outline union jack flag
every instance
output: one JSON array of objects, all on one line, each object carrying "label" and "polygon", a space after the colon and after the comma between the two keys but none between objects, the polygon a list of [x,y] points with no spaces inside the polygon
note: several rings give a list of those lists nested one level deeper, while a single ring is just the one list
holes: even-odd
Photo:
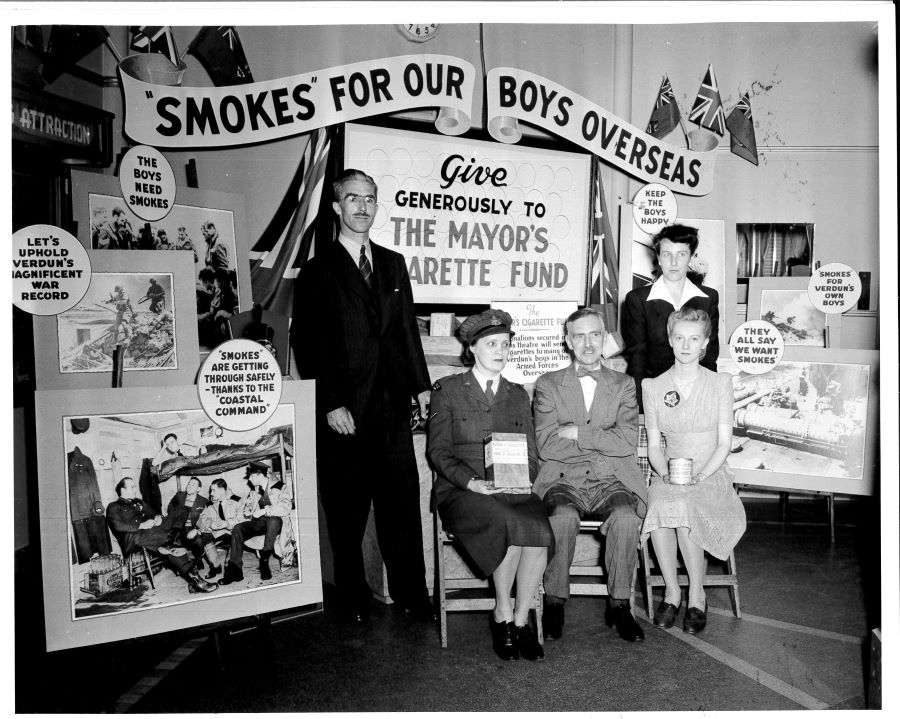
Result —
[{"label": "union jack flag", "polygon": [[678,125],[680,118],[680,112],[668,77],[664,76],[662,82],[651,117],[646,130],[647,133],[657,138],[661,138],[668,134]]},{"label": "union jack flag", "polygon": [[[313,256],[323,191],[325,185],[334,130],[330,127],[320,128],[311,134],[297,170],[284,198],[261,236],[250,250],[252,298],[265,309],[288,316],[292,315],[293,299],[293,284],[306,260]],[[331,218],[325,213],[325,218],[330,222]]]},{"label": "union jack flag", "polygon": [[704,79],[689,115],[689,119],[702,127],[712,130],[720,135],[724,135],[725,129],[725,118],[717,83],[713,68],[709,65]]},{"label": "union jack flag", "polygon": [[153,52],[163,54],[175,65],[179,64],[179,56],[173,35],[170,26],[132,26],[131,33],[130,49],[140,52]]},{"label": "union jack flag", "polygon": [[591,285],[589,297],[589,305],[602,305],[604,312],[606,325],[612,332],[617,326],[618,279],[617,258],[600,175],[598,158],[594,156],[592,164],[593,187],[594,193],[594,216],[591,243]]}]

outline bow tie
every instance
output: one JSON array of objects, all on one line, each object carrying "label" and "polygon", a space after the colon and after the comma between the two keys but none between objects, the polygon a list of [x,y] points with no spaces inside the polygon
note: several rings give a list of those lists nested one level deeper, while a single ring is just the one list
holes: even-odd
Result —
[{"label": "bow tie", "polygon": [[599,382],[601,377],[601,369],[590,370],[580,366],[577,369],[577,377],[580,378],[587,376],[591,377],[594,381]]}]

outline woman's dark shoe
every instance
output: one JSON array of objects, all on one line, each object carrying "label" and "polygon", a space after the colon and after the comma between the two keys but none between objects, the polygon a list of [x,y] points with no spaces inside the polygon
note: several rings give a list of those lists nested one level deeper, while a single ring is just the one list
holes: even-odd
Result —
[{"label": "woman's dark shoe", "polygon": [[516,638],[520,655],[527,660],[532,661],[544,661],[544,653],[543,648],[539,642],[537,636],[528,623],[521,627],[517,626],[515,628]]},{"label": "woman's dark shoe", "polygon": [[653,621],[656,626],[667,629],[672,627],[680,610],[680,604],[677,606],[663,600],[658,606],[654,615]]},{"label": "woman's dark shoe", "polygon": [[519,659],[520,653],[516,638],[515,625],[511,622],[496,622],[492,613],[489,618],[494,650],[499,657],[506,661],[515,660]]},{"label": "woman's dark shoe", "polygon": [[706,613],[707,609],[707,605],[705,602],[703,611],[695,607],[688,607],[685,616],[683,627],[684,632],[694,635],[698,633],[704,629],[706,625],[707,619]]}]

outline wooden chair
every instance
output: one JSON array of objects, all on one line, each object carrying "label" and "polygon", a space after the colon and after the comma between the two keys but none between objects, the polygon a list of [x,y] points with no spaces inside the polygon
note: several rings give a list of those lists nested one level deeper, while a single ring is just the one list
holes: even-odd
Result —
[{"label": "wooden chair", "polygon": [[[609,596],[608,586],[605,581],[605,571],[600,562],[588,565],[579,563],[575,560],[570,568],[570,596]],[[580,521],[579,534],[598,533],[604,522],[598,520],[584,519]],[[637,571],[636,569],[631,584],[630,602],[632,613],[634,612],[635,602],[635,582]]]},{"label": "wooden chair", "polygon": [[[703,582],[703,586],[728,586],[733,611],[736,618],[741,619],[738,579],[734,551],[723,563],[713,558],[711,563],[724,564],[724,573],[709,573],[709,563]],[[655,564],[651,559],[646,540],[641,546],[641,560],[644,568],[645,594],[646,607],[648,616],[653,617],[653,588],[666,586],[661,574],[652,574]],[[678,576],[678,583],[681,588],[689,585],[689,578],[680,565]]]},{"label": "wooden chair", "polygon": [[128,555],[125,563],[127,575],[127,583],[130,588],[134,587],[134,578],[146,573],[150,583],[151,588],[155,589],[151,559],[148,549],[145,547],[138,547],[131,551]]},{"label": "wooden chair", "polygon": [[[445,649],[448,645],[447,613],[457,611],[486,611],[493,610],[495,601],[490,582],[473,576],[463,577],[446,577],[446,553],[451,552],[458,555],[453,546],[453,536],[443,529],[439,514],[436,507],[433,512],[434,526],[435,576],[434,584],[435,604],[438,611],[441,645]],[[540,584],[533,598],[533,609],[538,640],[543,645],[542,611],[543,607],[543,588]],[[483,590],[488,590],[486,596]]]}]

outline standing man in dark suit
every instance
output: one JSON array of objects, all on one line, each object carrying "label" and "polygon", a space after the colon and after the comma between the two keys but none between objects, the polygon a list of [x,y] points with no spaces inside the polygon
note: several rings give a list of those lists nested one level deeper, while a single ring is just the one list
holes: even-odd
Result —
[{"label": "standing man in dark suit", "polygon": [[390,594],[395,603],[416,620],[433,621],[435,615],[427,596],[419,503],[419,481],[409,422],[411,398],[417,398],[422,416],[426,417],[430,383],[415,317],[411,286],[403,255],[370,243],[369,234],[377,209],[377,186],[372,178],[357,170],[347,169],[334,183],[334,210],[340,220],[338,241],[317,245],[315,257],[306,263],[296,285],[291,338],[301,377],[316,380],[318,477],[320,492],[334,554],[336,583],[352,623],[367,622],[371,592],[366,582],[361,547],[368,515],[373,501],[378,542],[386,566]]}]

